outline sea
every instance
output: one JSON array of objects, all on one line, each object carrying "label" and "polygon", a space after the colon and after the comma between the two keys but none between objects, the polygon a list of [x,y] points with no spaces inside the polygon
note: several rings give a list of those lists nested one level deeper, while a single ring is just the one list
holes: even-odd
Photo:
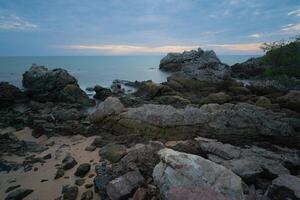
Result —
[{"label": "sea", "polygon": [[[22,88],[22,74],[29,69],[32,64],[47,66],[49,69],[60,68],[65,69],[78,80],[79,85],[83,89],[97,85],[100,85],[104,87],[110,87],[113,80],[118,79],[120,80],[137,81],[151,80],[157,83],[165,82],[167,78],[170,74],[159,70],[159,63],[163,55],[158,55],[152,56],[0,56],[0,82],[3,81],[8,82],[18,87]],[[229,65],[234,65],[232,64],[243,62],[252,57],[256,57],[256,55],[219,55],[221,61]]]}]

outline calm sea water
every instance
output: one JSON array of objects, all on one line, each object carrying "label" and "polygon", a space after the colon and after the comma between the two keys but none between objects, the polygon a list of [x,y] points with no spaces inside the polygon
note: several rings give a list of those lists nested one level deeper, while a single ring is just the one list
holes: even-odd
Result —
[{"label": "calm sea water", "polygon": [[[99,84],[106,87],[109,87],[114,79],[128,80],[132,81],[139,80],[137,81],[150,80],[160,83],[165,81],[169,73],[161,72],[158,68],[160,60],[163,56],[51,56],[25,57],[19,56],[17,57],[0,57],[0,81],[7,81],[19,87],[21,87],[22,74],[34,63],[38,65],[44,65],[51,69],[56,68],[63,68],[69,71],[69,73],[76,77],[82,89]],[[249,55],[222,55],[218,57],[225,63],[231,65],[238,62],[242,62],[253,56]]]}]

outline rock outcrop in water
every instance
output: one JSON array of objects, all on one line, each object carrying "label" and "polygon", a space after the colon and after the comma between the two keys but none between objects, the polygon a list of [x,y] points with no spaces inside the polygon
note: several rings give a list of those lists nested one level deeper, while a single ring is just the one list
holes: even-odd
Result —
[{"label": "rock outcrop in water", "polygon": [[216,82],[222,81],[230,77],[230,68],[225,64],[221,63],[221,62],[213,51],[203,51],[200,47],[197,52],[194,50],[190,51],[181,53],[183,54],[177,53],[170,53],[160,61],[160,70],[171,71],[179,71],[182,76],[188,78],[195,79],[203,81]]},{"label": "rock outcrop in water", "polygon": [[30,69],[23,74],[23,85],[26,89],[28,94],[33,98],[43,102],[52,101],[62,102],[77,103],[85,105],[93,105],[93,101],[87,96],[85,92],[81,90],[78,84],[76,79],[72,76],[65,70],[61,69],[48,70],[46,67],[33,65]]}]

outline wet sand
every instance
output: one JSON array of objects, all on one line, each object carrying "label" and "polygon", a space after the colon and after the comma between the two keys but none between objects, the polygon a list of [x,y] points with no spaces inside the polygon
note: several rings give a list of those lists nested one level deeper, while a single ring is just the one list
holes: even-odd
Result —
[{"label": "wet sand", "polygon": [[[24,200],[52,200],[62,195],[61,193],[63,185],[75,185],[75,180],[80,179],[80,178],[73,175],[79,165],[83,163],[90,163],[92,166],[90,171],[84,178],[85,182],[82,186],[78,186],[79,192],[77,199],[80,199],[83,192],[89,190],[93,190],[93,188],[87,189],[83,186],[86,184],[93,183],[94,177],[89,178],[89,175],[95,174],[95,170],[94,166],[98,163],[100,159],[97,148],[94,152],[84,151],[85,147],[91,144],[96,136],[86,138],[82,136],[78,135],[70,137],[63,136],[47,138],[45,135],[37,139],[31,136],[31,131],[28,127],[23,130],[14,133],[19,139],[38,142],[39,144],[46,145],[53,141],[56,143],[45,151],[39,154],[29,154],[25,156],[36,155],[36,157],[43,157],[51,152],[52,158],[47,160],[44,164],[39,163],[33,164],[33,168],[38,167],[37,171],[32,170],[24,173],[23,167],[16,171],[12,171],[8,173],[4,172],[0,172],[0,199],[4,199],[7,195],[5,191],[8,187],[16,185],[21,185],[21,188],[34,190],[34,192],[27,196]],[[76,166],[69,170],[65,171],[64,177],[54,180],[56,169],[55,165],[61,164],[62,159],[69,153],[75,158],[78,163]],[[22,163],[25,157],[16,156],[14,155],[5,155],[1,158],[11,161]],[[101,198],[94,194],[94,199],[99,199]],[[49,180],[45,182],[40,181],[45,179]]]}]

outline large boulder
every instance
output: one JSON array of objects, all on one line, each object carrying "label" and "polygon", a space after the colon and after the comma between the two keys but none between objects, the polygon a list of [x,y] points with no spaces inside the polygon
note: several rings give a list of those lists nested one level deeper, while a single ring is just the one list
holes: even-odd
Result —
[{"label": "large boulder", "polygon": [[159,161],[159,157],[156,153],[163,148],[165,148],[163,144],[157,141],[150,141],[149,144],[137,144],[133,147],[129,149],[127,155],[126,155],[122,158],[120,162],[122,167],[125,171],[136,170],[138,170],[142,172],[142,174],[150,176],[155,166]]},{"label": "large boulder", "polygon": [[23,74],[23,78],[22,82],[24,87],[31,90],[50,91],[63,89],[66,86],[70,84],[77,84],[77,80],[72,76],[65,70],[61,69],[48,70],[48,68],[41,66],[33,65],[30,69]]},{"label": "large boulder", "polygon": [[108,97],[105,101],[98,105],[97,110],[93,113],[91,114],[90,118],[92,122],[96,122],[101,121],[106,117],[111,115],[115,115],[121,113],[125,108],[119,99],[114,97]]},{"label": "large boulder", "polygon": [[230,69],[227,65],[222,63],[213,51],[203,51],[200,47],[197,51],[193,50],[188,52],[186,51],[181,54],[179,53],[170,53],[160,61],[160,69],[167,71],[180,71],[182,75],[186,76],[186,78],[191,79],[195,79],[203,81],[212,82],[219,82],[229,78],[230,76]]},{"label": "large boulder", "polygon": [[22,82],[27,94],[32,98],[39,101],[55,101],[71,103],[79,103],[85,105],[92,105],[93,103],[84,91],[82,91],[78,85],[77,80],[72,76],[64,69],[57,69],[49,70],[46,67],[33,65],[30,69],[23,74],[23,78]]},{"label": "large boulder", "polygon": [[144,182],[144,178],[143,177],[140,173],[139,171],[131,171],[133,172],[129,172],[124,175],[117,178],[109,182],[109,183],[106,188],[107,192],[108,195],[111,200],[116,200],[124,198],[124,199],[130,195],[132,191],[142,184]]},{"label": "large boulder", "polygon": [[286,152],[278,150],[275,153],[271,151],[261,148],[254,146],[246,148],[237,147],[229,144],[225,144],[214,141],[210,142],[201,142],[200,145],[202,152],[205,152],[208,159],[214,162],[224,166],[231,170],[238,175],[243,178],[244,181],[249,184],[253,184],[263,186],[260,178],[264,178],[267,182],[268,179],[269,181],[281,175],[290,174],[288,168],[300,168],[300,158],[296,151],[292,151]]},{"label": "large boulder", "polygon": [[125,154],[126,156],[127,151],[126,146],[118,144],[111,143],[106,145],[99,150],[99,154],[101,157],[101,158],[109,160],[109,161],[114,163],[119,161]]},{"label": "large boulder", "polygon": [[159,151],[161,162],[154,167],[153,176],[155,183],[159,186],[162,197],[167,197],[167,191],[175,187],[208,187],[218,193],[220,193],[229,199],[236,200],[240,200],[244,199],[242,184],[241,179],[231,171],[224,167],[199,156],[175,151],[170,149],[163,149]]},{"label": "large boulder", "polygon": [[300,200],[300,178],[290,175],[282,175],[274,180],[268,190],[267,195],[269,197],[273,200],[287,200],[291,199],[296,200]]},{"label": "large boulder", "polygon": [[26,100],[24,93],[18,88],[6,82],[0,82],[0,108],[4,108],[8,106],[12,105],[15,103],[21,102],[25,100]]},{"label": "large boulder", "polygon": [[[232,104],[226,103],[221,105],[215,104],[205,104],[199,108],[188,106],[183,109],[177,109],[168,105],[160,105],[146,104],[140,107],[134,108],[128,108],[124,110],[122,105],[118,100],[114,100],[112,104],[107,101],[99,105],[99,109],[91,117],[92,121],[96,124],[107,130],[112,130],[116,133],[121,134],[132,134],[152,137],[156,137],[172,139],[182,139],[187,137],[191,137],[196,134],[204,136],[211,135],[218,136],[223,135],[231,135],[244,137],[251,137],[263,135],[266,136],[299,136],[299,119],[287,117],[285,113],[279,113],[249,104],[245,103]],[[117,106],[111,106],[115,104]]]}]

